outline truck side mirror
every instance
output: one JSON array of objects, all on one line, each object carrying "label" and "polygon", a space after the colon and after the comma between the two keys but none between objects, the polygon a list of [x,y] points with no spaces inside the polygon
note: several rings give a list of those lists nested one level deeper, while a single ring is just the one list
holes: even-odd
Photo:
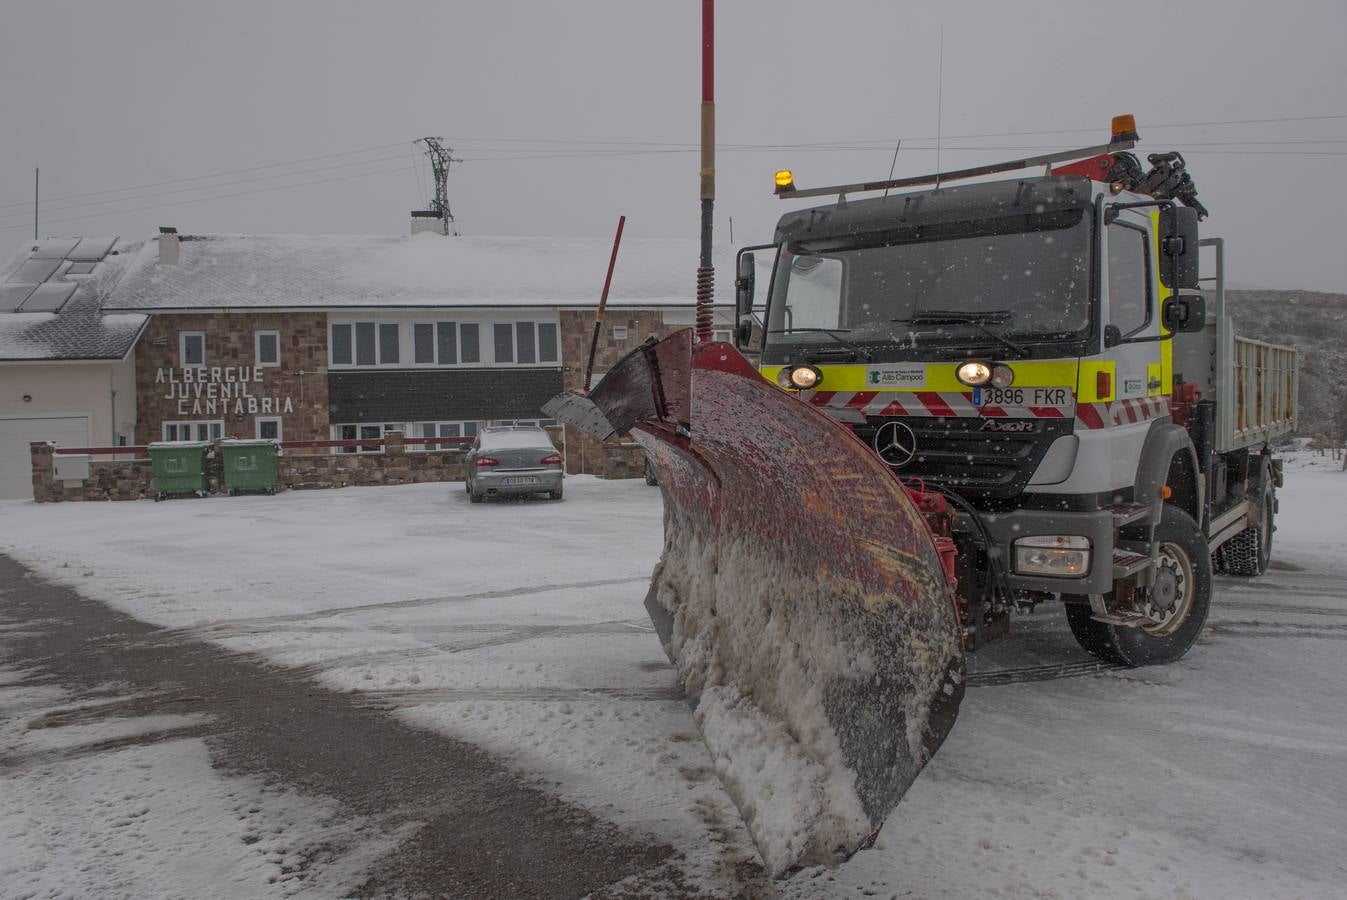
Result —
[{"label": "truck side mirror", "polygon": [[1198,213],[1195,209],[1171,204],[1160,209],[1159,218],[1160,277],[1162,284],[1173,289],[1195,289],[1199,287],[1199,246]]},{"label": "truck side mirror", "polygon": [[1205,305],[1205,297],[1201,295],[1183,295],[1169,297],[1163,304],[1161,319],[1165,327],[1174,333],[1189,333],[1202,331],[1206,324]]},{"label": "truck side mirror", "polygon": [[744,348],[752,337],[752,311],[755,294],[755,280],[756,268],[754,254],[750,251],[740,251],[737,259],[735,288],[736,306],[736,318],[735,341],[737,346]]}]

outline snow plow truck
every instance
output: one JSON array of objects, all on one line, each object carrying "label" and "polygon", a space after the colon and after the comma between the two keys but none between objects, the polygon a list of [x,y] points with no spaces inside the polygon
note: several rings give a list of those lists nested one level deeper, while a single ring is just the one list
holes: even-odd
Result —
[{"label": "snow plow truck", "polygon": [[[1296,426],[1296,351],[1237,337],[1224,308],[1223,244],[1197,233],[1205,211],[1180,153],[1153,153],[1145,166],[1129,151],[1138,139],[1131,116],[1116,117],[1108,144],[918,178],[801,190],[788,170],[775,175],[782,199],[831,198],[780,217],[773,242],[738,252],[735,344],[711,342],[708,327],[648,342],[612,368],[594,391],[556,397],[548,413],[601,438],[630,433],[656,464],[665,502],[665,546],[646,603],[725,784],[771,872],[842,860],[869,842],[953,725],[963,690],[964,654],[1007,632],[1016,608],[1062,601],[1071,631],[1085,650],[1112,663],[1134,666],[1174,662],[1198,639],[1211,601],[1213,570],[1256,576],[1269,564],[1282,469],[1269,444]],[[1199,254],[1211,257],[1209,275],[1199,272]],[[758,304],[758,274],[771,272]]]}]

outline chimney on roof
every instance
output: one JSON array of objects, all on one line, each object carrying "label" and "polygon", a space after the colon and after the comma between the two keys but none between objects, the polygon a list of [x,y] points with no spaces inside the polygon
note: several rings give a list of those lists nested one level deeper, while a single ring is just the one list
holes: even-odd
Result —
[{"label": "chimney on roof", "polygon": [[179,262],[180,241],[176,227],[161,226],[159,229],[160,233],[158,240],[159,248],[159,265],[175,265]]},{"label": "chimney on roof", "polygon": [[413,235],[424,232],[429,232],[441,235],[447,236],[444,217],[438,212],[433,210],[412,210],[411,214],[411,226],[410,233]]}]

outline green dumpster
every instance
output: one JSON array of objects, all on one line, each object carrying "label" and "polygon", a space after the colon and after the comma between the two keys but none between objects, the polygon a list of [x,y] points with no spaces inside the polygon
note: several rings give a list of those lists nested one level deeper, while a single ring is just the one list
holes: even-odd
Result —
[{"label": "green dumpster", "polygon": [[274,494],[277,477],[277,443],[273,440],[251,440],[227,439],[220,442],[224,484],[229,494],[233,495],[241,491],[261,491]]},{"label": "green dumpster", "polygon": [[147,445],[152,465],[152,485],[156,501],[169,496],[195,494],[204,495],[207,489],[204,462],[205,452],[211,446],[209,442],[158,442]]}]

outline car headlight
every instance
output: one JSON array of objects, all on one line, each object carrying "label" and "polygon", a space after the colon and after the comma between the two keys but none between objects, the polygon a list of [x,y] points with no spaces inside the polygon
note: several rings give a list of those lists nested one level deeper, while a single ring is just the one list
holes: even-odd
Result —
[{"label": "car headlight", "polygon": [[1021,537],[1013,542],[1015,573],[1063,577],[1082,577],[1089,572],[1091,552],[1089,539],[1083,536],[1067,535]]}]

